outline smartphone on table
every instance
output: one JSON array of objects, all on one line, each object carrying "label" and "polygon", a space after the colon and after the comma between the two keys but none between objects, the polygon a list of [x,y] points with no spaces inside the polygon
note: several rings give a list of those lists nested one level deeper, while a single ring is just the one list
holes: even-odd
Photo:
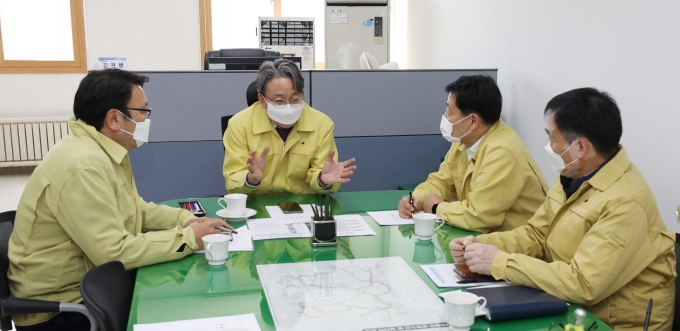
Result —
[{"label": "smartphone on table", "polygon": [[280,202],[276,204],[282,209],[282,210],[284,214],[298,213],[302,213],[304,211],[303,210],[300,205],[296,202]]}]

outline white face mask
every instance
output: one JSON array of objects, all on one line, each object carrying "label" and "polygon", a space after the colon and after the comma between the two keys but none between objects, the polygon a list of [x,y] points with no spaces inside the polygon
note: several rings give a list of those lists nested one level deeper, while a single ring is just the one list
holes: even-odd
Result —
[{"label": "white face mask", "polygon": [[452,143],[459,143],[461,138],[462,138],[471,132],[471,130],[459,137],[453,137],[452,134],[453,126],[468,118],[471,114],[460,120],[455,123],[451,124],[443,114],[440,124],[440,130],[443,137],[448,141]]},{"label": "white face mask", "polygon": [[265,99],[268,106],[266,111],[270,119],[281,124],[285,125],[289,125],[293,124],[297,122],[301,116],[302,111],[304,107],[304,101],[300,105],[294,106],[290,104],[286,104],[283,108],[277,108],[272,104]]},{"label": "white face mask", "polygon": [[147,118],[144,122],[137,122],[133,120],[127,116],[123,113],[119,111],[123,116],[136,123],[136,126],[133,134],[121,128],[121,132],[122,131],[131,135],[132,135],[135,140],[138,148],[144,144],[148,142],[149,135],[150,131],[150,119]]},{"label": "white face mask", "polygon": [[549,142],[545,147],[545,149],[549,156],[549,159],[552,169],[556,171],[561,173],[567,166],[577,161],[578,157],[569,163],[565,164],[561,156],[567,152],[571,147],[575,145],[577,141],[574,141],[563,153],[559,154],[555,153],[551,147]]}]

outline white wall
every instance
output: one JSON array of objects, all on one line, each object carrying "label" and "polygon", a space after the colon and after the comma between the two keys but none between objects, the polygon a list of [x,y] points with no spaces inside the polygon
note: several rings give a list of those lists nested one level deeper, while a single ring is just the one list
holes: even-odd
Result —
[{"label": "white wall", "polygon": [[[198,1],[182,0],[118,0],[114,2],[97,0],[84,0],[87,49],[87,65],[90,70],[97,68],[98,57],[127,57],[130,70],[200,70],[200,49]],[[72,116],[72,102],[80,80],[86,75],[83,74],[0,74],[0,118],[55,116]]]},{"label": "white wall", "polygon": [[680,158],[678,154],[680,139],[676,133],[680,117],[675,93],[680,90],[678,56],[680,52],[680,2],[669,0],[644,1],[624,0],[569,0],[555,1],[533,0],[511,1],[501,0],[464,1],[458,0],[419,0],[409,2],[408,68],[499,68],[498,79],[504,98],[503,117],[516,129],[541,168],[550,184],[558,175],[549,168],[543,147],[547,142],[542,114],[546,103],[555,95],[574,88],[589,86],[610,92],[617,101],[622,112],[624,131],[622,141],[629,156],[647,179],[655,195],[664,220],[671,230],[680,231],[675,212],[680,200]]}]

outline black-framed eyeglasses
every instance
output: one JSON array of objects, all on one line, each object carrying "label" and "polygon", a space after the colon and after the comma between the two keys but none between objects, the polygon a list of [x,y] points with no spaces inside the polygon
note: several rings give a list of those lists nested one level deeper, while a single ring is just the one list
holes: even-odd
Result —
[{"label": "black-framed eyeglasses", "polygon": [[150,113],[151,115],[152,108],[147,108],[143,109],[137,108],[127,107],[126,109],[130,110],[135,110],[144,112],[146,117],[144,118],[149,119],[150,117]]}]

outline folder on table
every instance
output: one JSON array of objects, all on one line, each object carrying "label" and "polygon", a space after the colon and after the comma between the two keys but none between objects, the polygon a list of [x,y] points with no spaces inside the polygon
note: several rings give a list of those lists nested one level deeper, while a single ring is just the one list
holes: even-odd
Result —
[{"label": "folder on table", "polygon": [[485,308],[489,312],[483,316],[488,321],[493,322],[522,319],[567,313],[568,309],[568,304],[564,301],[556,297],[541,290],[523,286],[507,286],[503,287],[475,288],[463,290],[487,298],[487,304]]}]

